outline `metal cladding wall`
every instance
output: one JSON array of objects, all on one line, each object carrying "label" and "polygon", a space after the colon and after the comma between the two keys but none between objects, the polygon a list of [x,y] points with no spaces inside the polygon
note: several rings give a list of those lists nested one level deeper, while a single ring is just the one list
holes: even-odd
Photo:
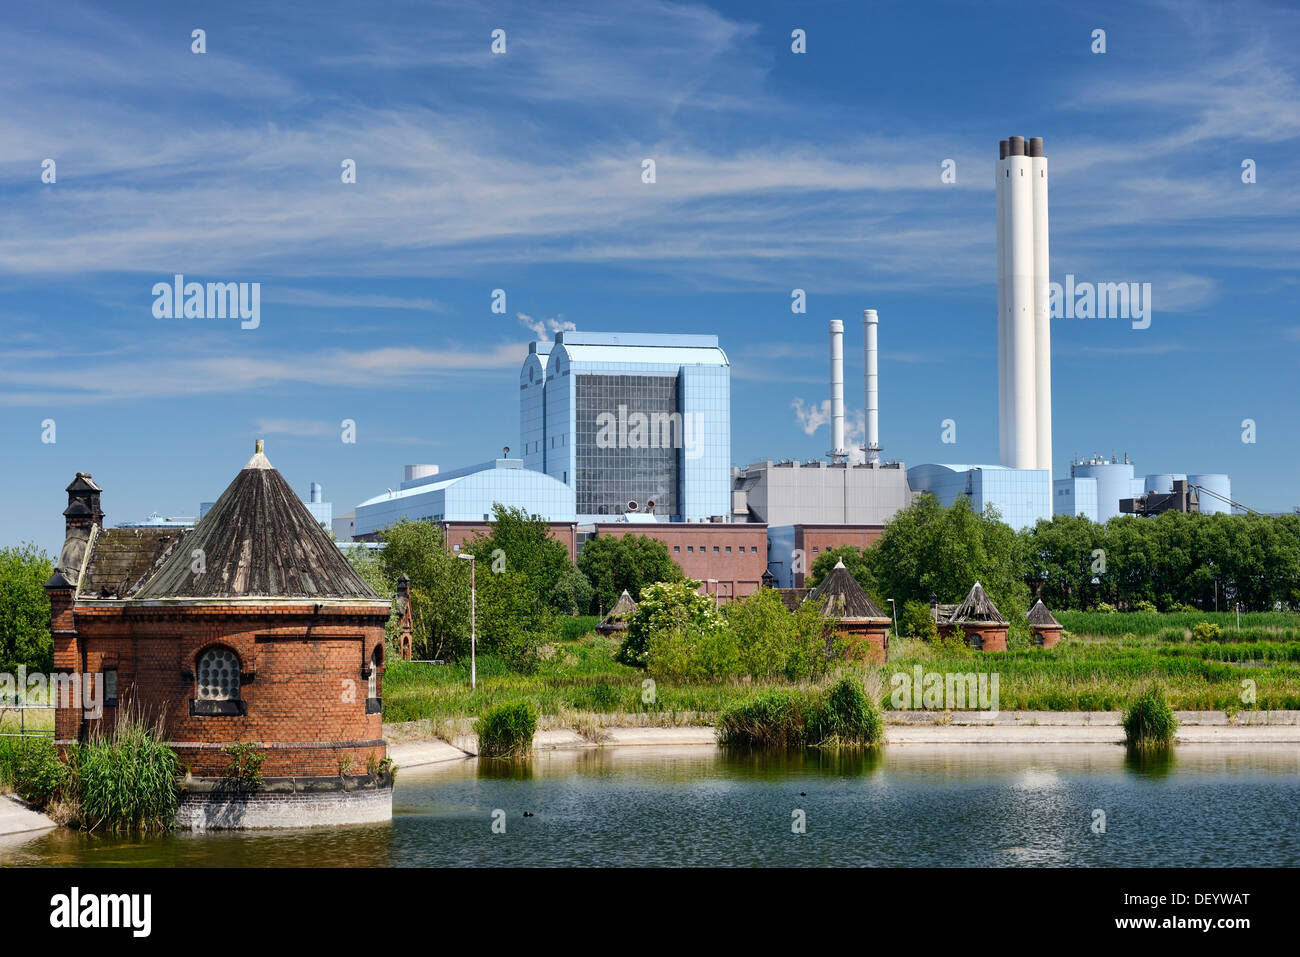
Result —
[{"label": "metal cladding wall", "polygon": [[1071,469],[1075,478],[1091,477],[1096,479],[1097,487],[1097,521],[1103,523],[1120,514],[1119,503],[1121,499],[1132,497],[1134,470],[1132,464],[1118,463],[1078,464]]},{"label": "metal cladding wall", "polygon": [[[1188,481],[1192,484],[1202,486],[1226,498],[1231,500],[1231,483],[1228,475],[1219,473],[1199,473],[1188,475]],[[1231,514],[1231,507],[1225,502],[1204,493],[1199,493],[1199,506],[1202,514]]]}]

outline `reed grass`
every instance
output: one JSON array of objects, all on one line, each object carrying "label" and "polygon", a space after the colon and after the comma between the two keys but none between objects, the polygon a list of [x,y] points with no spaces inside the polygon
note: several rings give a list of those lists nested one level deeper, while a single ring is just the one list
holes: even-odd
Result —
[{"label": "reed grass", "polygon": [[475,727],[478,737],[480,755],[488,757],[527,757],[531,752],[533,739],[537,726],[537,714],[531,703],[520,701],[497,706],[484,713],[477,721]]}]

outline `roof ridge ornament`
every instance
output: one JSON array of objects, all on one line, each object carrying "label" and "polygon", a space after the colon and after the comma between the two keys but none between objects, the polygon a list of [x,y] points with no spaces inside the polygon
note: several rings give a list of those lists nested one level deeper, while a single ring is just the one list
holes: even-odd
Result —
[{"label": "roof ridge ornament", "polygon": [[257,439],[255,443],[255,453],[244,467],[245,470],[250,469],[273,469],[273,467],[267,458],[264,453],[264,439]]}]

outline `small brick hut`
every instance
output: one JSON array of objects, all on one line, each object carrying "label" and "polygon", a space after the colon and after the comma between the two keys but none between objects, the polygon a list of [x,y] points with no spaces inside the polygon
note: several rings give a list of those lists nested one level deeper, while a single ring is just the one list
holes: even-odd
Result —
[{"label": "small brick hut", "polygon": [[638,606],[631,596],[625,588],[614,605],[594,629],[602,635],[607,635],[628,630],[628,620],[636,610]]},{"label": "small brick hut", "polygon": [[941,635],[950,636],[959,632],[963,635],[965,641],[977,650],[990,652],[1007,650],[1007,638],[1009,623],[1000,613],[978,580],[963,601],[956,605],[940,605],[932,597],[931,614]]},{"label": "small brick hut", "polygon": [[887,655],[890,618],[877,607],[840,560],[825,580],[808,594],[806,600],[818,607],[824,618],[835,618],[837,630],[848,644],[848,655],[857,660],[884,663]]},{"label": "small brick hut", "polygon": [[1034,644],[1047,648],[1053,647],[1060,642],[1063,629],[1062,625],[1057,621],[1040,598],[1027,614]]},{"label": "small brick hut", "polygon": [[[388,753],[381,729],[381,681],[384,668],[384,626],[391,609],[355,571],[264,454],[259,440],[255,455],[193,529],[104,529],[99,486],[84,472],[67,487],[66,538],[55,573],[45,585],[50,598],[56,672],[103,682],[105,708],[97,718],[63,700],[56,711],[56,742],[65,745],[109,730],[127,706],[147,721],[162,720],[166,739],[190,774],[178,819],[195,827],[241,827],[389,819],[391,815],[391,778],[381,763]],[[231,761],[223,749],[235,742],[251,743],[264,754],[265,792],[230,801],[219,780]]]}]

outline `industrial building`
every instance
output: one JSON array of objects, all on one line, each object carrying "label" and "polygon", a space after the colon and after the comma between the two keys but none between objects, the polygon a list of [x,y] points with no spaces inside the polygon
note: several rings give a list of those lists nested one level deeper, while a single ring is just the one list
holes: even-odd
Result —
[{"label": "industrial building", "polygon": [[580,523],[606,522],[625,513],[648,513],[663,521],[726,522],[730,507],[730,363],[716,336],[606,333],[558,332],[555,342],[533,341],[520,373],[520,424],[523,467],[547,475],[573,490]]},{"label": "industrial building", "polygon": [[1049,518],[1052,511],[1051,487],[1047,470],[1009,468],[997,465],[925,464],[908,469],[908,482],[915,492],[932,494],[943,506],[951,506],[960,495],[968,497],[973,508],[979,513],[991,505],[996,510],[1002,521],[1016,529],[1031,527],[1041,519]]},{"label": "industrial building", "polygon": [[448,472],[439,472],[436,466],[408,465],[399,489],[391,489],[358,505],[355,511],[353,538],[359,541],[372,540],[378,532],[405,519],[447,523],[467,523],[483,527],[490,521],[494,505],[498,503],[519,508],[548,522],[570,524],[575,521],[575,501],[573,488],[540,472],[526,468],[522,459],[499,458]]},{"label": "industrial building", "polygon": [[1120,503],[1148,495],[1167,496],[1174,494],[1176,482],[1186,482],[1199,511],[1204,514],[1231,513],[1231,483],[1228,475],[1217,473],[1154,473],[1137,479],[1133,464],[1126,453],[1121,460],[1113,454],[1109,460],[1098,454],[1087,459],[1071,460],[1070,477],[1054,482],[1053,514],[1085,516],[1095,522],[1104,523],[1122,514],[1137,514],[1133,509],[1125,510]]}]

